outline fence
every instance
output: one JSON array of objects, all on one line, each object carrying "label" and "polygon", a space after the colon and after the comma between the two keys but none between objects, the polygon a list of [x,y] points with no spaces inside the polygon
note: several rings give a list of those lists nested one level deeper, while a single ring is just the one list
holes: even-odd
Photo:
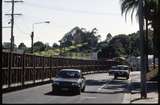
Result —
[{"label": "fence", "polygon": [[34,84],[38,82],[42,82],[47,80],[51,80],[55,75],[58,70],[65,68],[72,68],[81,69],[83,74],[91,72],[107,72],[107,71],[110,67],[110,66],[115,64],[115,62],[111,61],[93,60],[83,60],[73,59],[55,58],[49,57],[37,56],[29,54],[20,54],[7,52],[3,52],[2,55],[2,82],[3,88],[1,89],[7,88],[19,86],[23,87],[24,86],[28,84]]}]

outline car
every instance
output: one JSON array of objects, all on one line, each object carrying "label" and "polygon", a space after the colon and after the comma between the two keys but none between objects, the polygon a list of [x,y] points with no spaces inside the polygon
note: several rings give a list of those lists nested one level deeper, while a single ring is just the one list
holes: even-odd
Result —
[{"label": "car", "polygon": [[109,75],[114,75],[114,79],[118,79],[116,78],[120,76],[121,77],[126,77],[126,79],[129,79],[130,71],[130,70],[129,66],[125,65],[118,65],[116,66],[112,66],[110,70],[109,71]]},{"label": "car", "polygon": [[86,80],[84,76],[82,75],[82,71],[78,69],[61,69],[57,74],[55,78],[53,79],[52,84],[52,92],[58,93],[57,92],[65,91],[76,92],[77,94],[81,94],[81,92],[84,92],[86,85]]},{"label": "car", "polygon": [[114,71],[118,69],[117,68],[116,66],[111,66],[111,69],[108,71],[109,75],[114,75]]}]

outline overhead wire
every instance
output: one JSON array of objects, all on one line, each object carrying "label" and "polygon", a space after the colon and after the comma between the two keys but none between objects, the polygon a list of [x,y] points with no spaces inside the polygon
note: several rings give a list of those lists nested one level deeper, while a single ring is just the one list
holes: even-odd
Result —
[{"label": "overhead wire", "polygon": [[120,15],[120,13],[111,13],[107,12],[109,13],[105,12],[98,12],[94,11],[82,10],[67,8],[55,6],[57,7],[53,6],[55,7],[52,7],[43,5],[35,4],[37,3],[26,2],[26,5],[31,6],[35,8],[39,8],[43,9],[41,8],[46,9],[53,11],[53,10],[56,11],[64,12],[77,13],[84,14],[99,15]]}]

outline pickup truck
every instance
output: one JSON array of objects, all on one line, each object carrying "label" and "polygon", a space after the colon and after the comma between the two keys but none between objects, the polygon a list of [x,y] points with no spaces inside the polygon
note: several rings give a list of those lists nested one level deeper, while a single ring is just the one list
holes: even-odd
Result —
[{"label": "pickup truck", "polygon": [[129,66],[125,65],[118,65],[116,66],[112,66],[110,70],[109,71],[109,75],[114,75],[114,79],[117,79],[118,76],[122,77],[126,77],[126,79],[129,79],[130,71],[130,70]]}]

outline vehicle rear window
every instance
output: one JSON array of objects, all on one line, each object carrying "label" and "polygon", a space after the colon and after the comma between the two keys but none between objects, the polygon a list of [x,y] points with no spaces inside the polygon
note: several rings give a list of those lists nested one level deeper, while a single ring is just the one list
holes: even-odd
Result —
[{"label": "vehicle rear window", "polygon": [[118,68],[114,66],[113,65],[111,69],[114,70],[116,70]]}]

